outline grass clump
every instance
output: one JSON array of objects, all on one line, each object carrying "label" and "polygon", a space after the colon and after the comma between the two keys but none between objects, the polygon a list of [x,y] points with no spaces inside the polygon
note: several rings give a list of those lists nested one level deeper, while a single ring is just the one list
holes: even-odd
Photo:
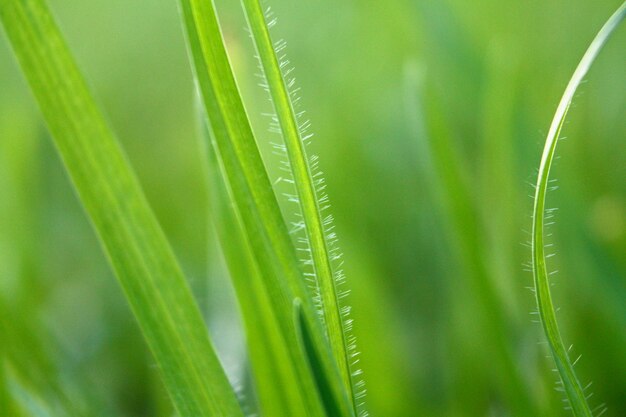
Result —
[{"label": "grass clump", "polygon": [[[432,416],[437,417],[568,415],[554,394],[521,291],[519,228],[526,214],[517,199],[536,150],[528,139],[546,110],[544,92],[554,88],[541,49],[573,51],[583,32],[576,15],[603,7],[573,0],[571,13],[553,16],[549,3],[490,2],[469,6],[461,2],[394,2],[382,5],[274,2],[291,17],[278,27],[273,9],[260,0],[233,2],[186,0],[152,5],[108,2],[54,3],[70,43],[77,33],[90,46],[71,52],[45,0],[0,0],[0,23],[47,126],[43,129],[0,45],[0,416],[192,417],[256,415],[270,417]],[[575,210],[563,220],[565,253],[578,255],[563,309],[578,327],[564,330],[584,350],[594,350],[593,372],[596,392],[620,416],[623,369],[623,256],[626,233],[618,227],[624,192],[620,181],[599,176],[612,164],[592,162],[604,151],[600,140],[575,146],[580,153],[564,176],[576,178],[583,155],[591,167],[560,203]],[[548,135],[537,182],[532,233],[533,270],[539,314],[569,405],[577,417],[593,415],[557,327],[545,252],[548,184],[557,141],[576,88],[625,13],[623,4],[589,48],[566,90]],[[608,64],[590,106],[572,130],[620,137],[614,125],[620,102]],[[111,111],[111,124],[76,63],[84,60],[106,104],[110,94],[132,95],[123,112]],[[98,264],[100,247],[63,191],[63,166],[107,258]],[[209,253],[210,274],[205,278],[204,209],[222,253]],[[312,140],[310,119],[300,103],[299,87],[306,91],[320,139]],[[199,126],[202,152],[184,144],[194,125]],[[258,115],[268,116],[276,143],[264,139]],[[560,19],[582,30],[560,33]],[[107,279],[106,259],[123,291]],[[128,140],[128,158],[111,126]],[[120,76],[127,68],[142,74],[134,80]],[[257,111],[258,103],[270,97],[269,112]],[[284,38],[297,41],[288,59]],[[163,184],[173,185],[172,198],[163,198]],[[346,263],[338,244],[338,227],[342,232]],[[585,203],[595,212],[587,226]],[[362,374],[369,376],[367,405]],[[621,167],[619,154],[612,152],[609,159]],[[150,138],[150,142],[133,142],[134,136]],[[327,188],[333,188],[333,215]],[[127,320],[133,315],[141,333]]]}]

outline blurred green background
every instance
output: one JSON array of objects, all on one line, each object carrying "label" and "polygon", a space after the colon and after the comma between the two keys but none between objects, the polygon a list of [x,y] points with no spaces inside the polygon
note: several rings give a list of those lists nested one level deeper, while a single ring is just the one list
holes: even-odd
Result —
[{"label": "blurred green background", "polygon": [[[533,415],[566,416],[541,330],[533,313],[532,276],[527,270],[532,187],[549,122],[572,71],[600,26],[620,4],[620,0],[482,0],[304,1],[270,0],[279,20],[275,35],[287,39],[302,98],[316,134],[314,150],[320,155],[343,249],[371,416],[514,416],[517,404],[525,404]],[[173,415],[150,355],[86,218],[76,199],[4,36],[0,42],[0,315],[0,349],[6,353],[6,367],[35,408],[50,408],[53,415],[142,416]],[[245,351],[233,296],[208,219],[204,174],[195,118],[192,78],[175,0],[148,2],[50,0],[71,47],[124,146],[204,308],[213,338],[233,379],[247,395]],[[608,404],[607,416],[626,416],[626,72],[626,29],[621,27],[600,55],[570,114],[553,174],[560,188],[549,195],[548,206],[559,208],[551,231],[556,256],[550,259],[560,323],[573,357],[583,356],[576,367],[584,386],[593,380],[591,405]],[[269,138],[262,114],[269,107],[263,91],[256,86],[254,56],[238,1],[217,0],[230,53],[258,137]],[[277,176],[276,163],[267,151],[268,170]]]}]

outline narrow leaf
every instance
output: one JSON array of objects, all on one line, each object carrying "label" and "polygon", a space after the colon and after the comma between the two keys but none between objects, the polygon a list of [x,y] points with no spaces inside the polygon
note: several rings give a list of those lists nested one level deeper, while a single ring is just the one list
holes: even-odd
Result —
[{"label": "narrow leaf", "polygon": [[19,62],[43,113],[58,150],[123,288],[146,339],[162,372],[165,384],[180,415],[184,417],[242,415],[237,401],[210,343],[205,325],[176,259],[119,145],[107,125],[88,89],[48,9],[43,0],[0,0],[0,17]]},{"label": "narrow leaf", "polygon": [[[291,70],[284,55],[285,42],[272,42],[268,26],[273,20],[269,9],[264,13],[259,0],[242,0],[262,68],[276,113],[274,122],[280,126],[296,190],[307,240],[306,249],[310,251],[310,259],[305,260],[311,263],[318,288],[321,311],[331,348],[337,361],[346,390],[354,397],[352,375],[350,364],[354,359],[350,360],[349,352],[355,350],[355,346],[348,347],[346,331],[349,326],[346,317],[350,309],[344,309],[344,315],[340,307],[338,284],[346,279],[333,271],[332,259],[338,257],[337,247],[332,255],[331,248],[336,238],[332,229],[332,218],[329,214],[324,218],[321,211],[328,207],[327,196],[323,193],[324,184],[319,171],[315,172],[313,168],[318,162],[307,155],[305,145],[312,135],[306,132],[309,124],[302,112],[297,113],[294,105],[293,78],[285,79],[284,74]],[[277,55],[277,48],[282,55],[280,59]]]},{"label": "narrow leaf", "polygon": [[303,313],[300,300],[296,299],[294,302],[294,318],[303,355],[307,358],[311,371],[314,375],[319,392],[321,396],[325,411],[327,416],[342,416],[341,406],[337,404],[336,399],[333,395],[331,387],[331,376],[327,375],[324,369],[322,357],[325,353],[318,351],[311,334],[312,331],[311,326],[307,318]]},{"label": "narrow leaf", "polygon": [[293,321],[292,304],[295,297],[302,299],[304,313],[313,318],[313,338],[320,351],[329,351],[323,358],[323,363],[329,375],[337,375],[332,380],[333,393],[343,408],[345,417],[352,414],[345,390],[342,385],[337,367],[325,340],[321,326],[315,315],[312,299],[306,289],[296,254],[263,163],[231,69],[213,3],[209,0],[181,0],[182,11],[193,63],[209,125],[211,137],[214,141],[224,177],[228,185],[234,209],[258,267],[283,337],[287,340],[289,355],[283,359],[292,365],[297,374],[301,400],[308,415],[323,415],[320,400],[308,365],[299,350]]},{"label": "narrow leaf", "polygon": [[568,84],[562,97],[550,127],[541,159],[536,186],[533,214],[532,245],[532,256],[535,291],[541,323],[573,414],[577,417],[591,417],[592,413],[586,399],[584,391],[577,377],[560,333],[550,290],[550,284],[546,261],[544,237],[546,206],[546,197],[549,181],[549,175],[560,133],[573,98],[577,89],[604,45],[626,15],[626,1],[618,9],[608,20],[598,33],[585,53]]},{"label": "narrow leaf", "polygon": [[215,145],[209,137],[208,129],[203,116],[203,124],[209,183],[210,213],[213,220],[235,289],[244,321],[248,349],[251,359],[254,379],[257,383],[255,388],[261,401],[262,414],[269,416],[307,415],[306,403],[302,398],[301,385],[295,368],[290,359],[288,340],[284,337],[270,298],[264,285],[260,270],[234,207],[233,201],[216,153]]}]

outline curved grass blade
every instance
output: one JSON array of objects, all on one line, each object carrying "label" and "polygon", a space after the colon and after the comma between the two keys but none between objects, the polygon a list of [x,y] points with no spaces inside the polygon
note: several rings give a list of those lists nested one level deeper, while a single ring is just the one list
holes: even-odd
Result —
[{"label": "curved grass blade", "polygon": [[173,402],[182,417],[242,415],[239,405],[210,343],[205,325],[181,270],[127,160],[94,101],[44,1],[40,0],[0,0],[0,18],[24,73],[39,104],[59,152],[129,301],[135,315],[159,366]]},{"label": "curved grass blade", "polygon": [[332,260],[338,257],[338,253],[331,253],[330,246],[333,238],[332,231],[332,216],[322,217],[322,209],[328,206],[328,202],[320,203],[327,196],[319,194],[323,188],[323,181],[318,174],[315,181],[311,160],[307,155],[305,147],[307,141],[312,136],[305,133],[308,121],[301,121],[303,113],[297,114],[294,105],[293,97],[283,71],[288,71],[286,59],[281,58],[280,63],[275,48],[284,50],[284,42],[273,43],[269,31],[269,22],[272,16],[266,16],[269,10],[264,14],[259,0],[242,0],[262,68],[267,81],[268,88],[276,113],[275,122],[279,124],[285,144],[300,207],[304,229],[308,243],[305,249],[311,253],[310,259],[319,293],[320,308],[330,345],[338,365],[347,392],[354,398],[351,365],[355,360],[355,345],[348,346],[346,330],[349,327],[346,316],[350,309],[341,309],[340,296],[337,286],[346,279],[333,271]]},{"label": "curved grass blade", "polygon": [[573,366],[563,342],[556,319],[555,311],[550,290],[549,274],[547,270],[544,240],[546,194],[548,189],[549,175],[560,133],[573,98],[577,89],[604,45],[626,15],[626,1],[618,9],[609,19],[601,29],[585,53],[568,84],[562,97],[550,127],[541,159],[536,187],[533,215],[532,242],[532,255],[535,290],[540,319],[553,357],[572,411],[576,417],[591,417],[592,413],[586,400],[584,391],[575,373]]},{"label": "curved grass blade", "polygon": [[[302,299],[304,314],[315,317],[313,302],[306,289],[296,254],[263,163],[231,69],[213,3],[209,0],[181,0],[181,6],[192,59],[209,125],[225,179],[231,193],[232,206],[241,222],[243,232],[257,264],[283,337],[288,341],[289,355],[283,359],[292,365],[298,376],[296,383],[307,415],[323,415],[319,395],[308,366],[298,347],[296,331],[293,321],[292,302],[295,297]],[[346,416],[352,415],[351,408],[336,365],[326,343],[320,323],[313,318],[313,338],[320,351],[328,350],[328,354],[323,356],[323,363],[328,374],[338,376],[331,379],[332,391]]]}]

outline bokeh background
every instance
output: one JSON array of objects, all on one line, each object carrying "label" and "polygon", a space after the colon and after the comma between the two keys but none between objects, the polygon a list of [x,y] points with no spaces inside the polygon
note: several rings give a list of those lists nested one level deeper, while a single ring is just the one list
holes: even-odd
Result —
[{"label": "bokeh background", "polygon": [[[371,416],[516,416],[521,409],[538,416],[566,416],[539,325],[535,323],[531,273],[527,272],[532,186],[548,126],[564,87],[588,44],[621,0],[482,0],[304,1],[270,0],[279,20],[275,35],[285,38],[316,137],[313,147],[321,158],[344,255]],[[78,203],[3,35],[0,39],[0,308],[5,364],[34,407],[43,413],[106,416],[172,416],[172,411],[153,362],[86,217]],[[208,217],[207,193],[197,127],[192,78],[175,0],[49,1],[71,47],[128,154],[206,314],[210,330],[233,379],[246,393],[245,353],[237,310]],[[626,28],[621,27],[602,52],[573,105],[553,173],[559,189],[549,194],[549,206],[558,208],[551,238],[556,255],[551,259],[560,326],[574,358],[583,355],[576,367],[584,386],[590,381],[591,405],[608,404],[607,416],[626,416],[626,46]],[[238,1],[218,0],[218,4],[232,60],[254,126],[265,150],[267,100],[253,77],[256,65]],[[272,155],[266,151],[268,170],[277,173]]]}]

